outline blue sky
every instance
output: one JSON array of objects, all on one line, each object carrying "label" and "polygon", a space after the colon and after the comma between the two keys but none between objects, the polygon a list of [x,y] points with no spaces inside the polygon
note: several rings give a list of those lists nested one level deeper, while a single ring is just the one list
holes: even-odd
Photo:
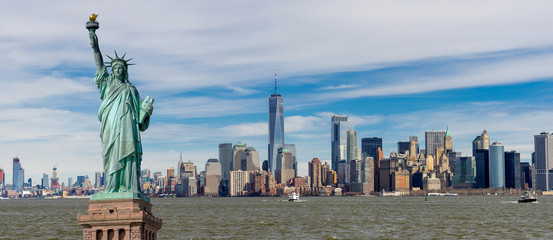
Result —
[{"label": "blue sky", "polygon": [[395,150],[398,142],[416,135],[424,148],[424,131],[449,129],[453,137],[454,149],[465,154],[471,153],[471,141],[486,128],[492,141],[500,141],[507,150],[517,150],[524,161],[529,161],[533,146],[533,134],[551,130],[553,77],[553,34],[549,29],[553,16],[550,11],[552,3],[545,1],[520,2],[516,1],[349,1],[345,3],[310,1],[295,2],[221,1],[200,2],[170,1],[155,3],[146,1],[86,2],[60,1],[55,4],[33,1],[6,4],[0,10],[0,84],[3,94],[0,103],[0,163],[7,173],[7,182],[11,184],[12,158],[18,154],[27,175],[36,182],[56,164],[61,180],[102,170],[98,119],[99,95],[93,83],[95,67],[85,24],[91,12],[99,13],[100,28],[97,32],[102,52],[111,56],[115,50],[132,58],[137,65],[129,68],[130,81],[135,84],[143,97],[150,95],[156,99],[154,113],[150,127],[142,136],[144,147],[143,167],[162,172],[177,165],[181,151],[185,160],[193,160],[202,171],[208,158],[218,158],[218,143],[243,141],[259,150],[262,160],[267,158],[267,141],[268,98],[274,90],[274,69],[278,69],[278,88],[285,101],[285,142],[297,144],[300,175],[307,175],[307,162],[316,157],[324,161],[330,159],[330,115],[349,115],[360,138],[378,136],[383,138],[385,155]]}]

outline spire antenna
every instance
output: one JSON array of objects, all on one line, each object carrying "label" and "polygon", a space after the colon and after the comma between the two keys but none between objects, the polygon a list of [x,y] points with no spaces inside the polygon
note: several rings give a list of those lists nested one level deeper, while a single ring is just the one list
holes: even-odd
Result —
[{"label": "spire antenna", "polygon": [[275,94],[277,94],[277,69],[275,69]]}]

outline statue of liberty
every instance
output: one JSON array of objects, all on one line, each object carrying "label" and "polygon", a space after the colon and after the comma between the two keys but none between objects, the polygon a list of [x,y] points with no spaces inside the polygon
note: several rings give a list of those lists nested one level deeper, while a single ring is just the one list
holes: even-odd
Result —
[{"label": "statue of liberty", "polygon": [[[140,133],[148,128],[150,119],[153,109],[153,99],[149,97],[141,99],[135,86],[130,83],[128,73],[129,59],[124,59],[125,55],[119,57],[115,51],[115,58],[108,56],[112,62],[107,62],[105,66],[95,31],[98,27],[94,14],[87,25],[97,68],[94,81],[100,92],[101,103],[98,114],[101,124],[100,133],[102,145],[102,153],[105,176],[105,191],[91,196],[92,200],[137,198],[149,202],[148,198],[142,195],[139,178],[141,173],[142,147]],[[95,23],[96,26],[89,27],[89,23]],[[111,74],[108,73],[107,67],[111,67]]]}]

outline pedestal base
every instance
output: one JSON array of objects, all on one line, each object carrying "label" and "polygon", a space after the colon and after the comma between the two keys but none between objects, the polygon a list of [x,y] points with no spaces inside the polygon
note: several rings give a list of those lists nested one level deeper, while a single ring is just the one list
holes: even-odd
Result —
[{"label": "pedestal base", "polygon": [[83,240],[133,240],[137,239],[144,240],[153,240],[157,239],[157,231],[162,227],[162,219],[155,217],[151,212],[152,205],[144,201],[137,199],[120,199],[118,200],[105,200],[89,201],[89,207],[88,214],[84,215],[78,214],[78,222],[83,228]]}]

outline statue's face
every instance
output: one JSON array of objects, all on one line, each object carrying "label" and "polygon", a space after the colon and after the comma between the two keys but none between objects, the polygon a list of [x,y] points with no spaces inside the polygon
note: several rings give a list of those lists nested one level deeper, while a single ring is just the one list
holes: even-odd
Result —
[{"label": "statue's face", "polygon": [[116,64],[112,67],[112,71],[113,75],[119,78],[123,76],[125,70],[123,66],[120,64]]}]

